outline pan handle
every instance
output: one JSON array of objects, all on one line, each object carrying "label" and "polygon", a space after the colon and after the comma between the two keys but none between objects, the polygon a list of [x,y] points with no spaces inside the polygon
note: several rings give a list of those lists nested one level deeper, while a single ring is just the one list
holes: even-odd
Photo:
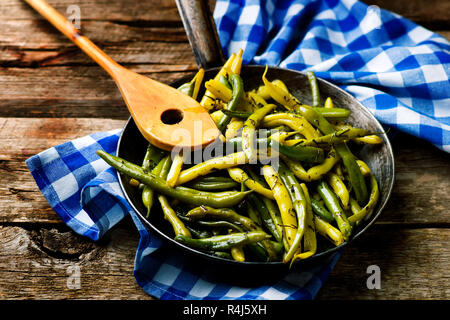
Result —
[{"label": "pan handle", "polygon": [[224,62],[224,57],[213,18],[207,0],[176,0],[177,7],[180,15],[196,61],[197,65],[206,69],[208,68],[221,66]]}]

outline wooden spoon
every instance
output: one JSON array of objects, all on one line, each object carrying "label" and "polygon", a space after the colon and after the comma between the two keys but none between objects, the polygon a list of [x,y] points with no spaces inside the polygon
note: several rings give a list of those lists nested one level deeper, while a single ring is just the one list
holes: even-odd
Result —
[{"label": "wooden spoon", "polygon": [[152,144],[165,150],[171,150],[175,147],[192,149],[205,146],[213,141],[219,136],[220,132],[209,114],[198,102],[187,95],[171,87],[131,71],[118,64],[85,36],[44,0],[24,0],[95,61],[114,79],[130,112],[140,132]]}]

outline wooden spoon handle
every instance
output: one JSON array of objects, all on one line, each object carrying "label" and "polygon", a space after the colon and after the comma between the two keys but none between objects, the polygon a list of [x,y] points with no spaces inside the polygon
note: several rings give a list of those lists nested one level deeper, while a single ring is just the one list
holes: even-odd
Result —
[{"label": "wooden spoon handle", "polygon": [[222,65],[224,61],[224,57],[213,18],[207,0],[175,0],[181,17],[198,66],[205,68],[217,67]]},{"label": "wooden spoon handle", "polygon": [[44,0],[24,0],[61,32],[65,35],[104,69],[114,78],[118,70],[123,68],[118,64],[86,37],[82,35],[80,31],[73,26],[68,20],[52,7]]}]

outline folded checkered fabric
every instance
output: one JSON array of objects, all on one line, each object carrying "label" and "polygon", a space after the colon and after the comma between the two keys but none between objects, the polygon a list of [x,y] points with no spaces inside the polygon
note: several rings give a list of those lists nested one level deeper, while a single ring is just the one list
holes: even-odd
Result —
[{"label": "folded checkered fabric", "polygon": [[[228,1],[218,0],[214,14],[225,53],[229,54],[243,48],[245,62],[274,65],[301,70],[308,69],[314,70],[318,76],[336,83],[354,95],[373,112],[385,124],[429,140],[442,149],[449,151],[449,130],[448,85],[449,43],[443,38],[396,15],[352,0],[336,1]],[[233,286],[215,279],[206,266],[194,269],[186,257],[174,254],[162,241],[147,230],[125,199],[117,180],[117,173],[97,156],[95,150],[102,149],[109,153],[115,153],[121,130],[98,133],[71,141],[47,150],[27,160],[27,164],[39,188],[52,207],[73,230],[94,240],[99,239],[116,224],[129,214],[137,227],[140,237],[135,260],[134,274],[137,282],[148,294],[163,299],[313,299],[337,261],[340,253],[334,255],[322,265],[308,270],[292,272],[272,284],[258,287],[245,287]]]},{"label": "folded checkered fabric", "polygon": [[313,70],[317,76],[335,83],[354,96],[373,113],[380,122],[391,127],[430,141],[440,149],[450,152],[450,89],[449,82],[450,44],[446,39],[391,12],[353,0],[265,0],[217,0],[214,15],[224,52],[229,55],[244,48],[244,63],[275,65],[298,70]]},{"label": "folded checkered fabric", "polygon": [[140,234],[140,239],[136,254],[134,273],[137,282],[146,292],[155,297],[163,299],[277,299],[311,299],[315,296],[339,257],[338,252],[322,265],[300,272],[292,272],[269,285],[257,287],[242,287],[230,285],[217,278],[207,265],[194,267],[186,255],[174,254],[173,248],[169,248],[158,238],[147,230],[126,200],[118,182],[116,171],[97,156],[96,151],[101,149],[114,155],[121,130],[107,131],[77,139],[49,149],[28,159],[26,163],[39,188],[53,209],[58,213],[65,223],[78,233],[97,241],[109,230],[127,215],[130,214]]}]

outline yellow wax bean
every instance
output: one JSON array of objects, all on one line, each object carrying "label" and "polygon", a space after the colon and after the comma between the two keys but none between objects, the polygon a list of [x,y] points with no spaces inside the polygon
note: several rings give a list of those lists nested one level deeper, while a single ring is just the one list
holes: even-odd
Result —
[{"label": "yellow wax bean", "polygon": [[288,244],[292,245],[294,239],[297,231],[297,219],[296,214],[293,207],[292,201],[287,190],[278,174],[272,167],[268,165],[264,165],[262,169],[264,177],[269,186],[273,192],[273,196],[278,205],[282,220],[283,223],[284,233],[287,239]]},{"label": "yellow wax bean", "polygon": [[364,161],[360,160],[356,160],[357,163],[360,169],[362,174],[366,177],[370,175],[371,171],[367,164]]},{"label": "yellow wax bean", "polygon": [[198,94],[202,83],[203,82],[204,74],[205,72],[203,68],[200,68],[198,72],[194,78],[195,78],[195,83],[193,92],[192,97],[193,99],[197,99]]},{"label": "yellow wax bean", "polygon": [[316,229],[317,232],[334,243],[336,247],[340,245],[345,242],[342,234],[341,231],[330,224],[319,217],[318,216],[314,216],[314,221]]},{"label": "yellow wax bean", "polygon": [[[210,110],[214,108],[214,101],[216,97],[210,92],[207,89],[200,102],[200,103],[205,109]],[[233,53],[225,63],[218,73],[215,77],[214,79],[217,80],[222,76],[226,76],[228,71],[227,71],[232,65],[237,55]]]},{"label": "yellow wax bean", "polygon": [[338,175],[332,172],[328,172],[328,182],[331,187],[336,195],[338,196],[344,209],[347,210],[348,208],[350,195],[348,190],[345,184]]},{"label": "yellow wax bean", "polygon": [[206,175],[210,173],[215,170],[225,169],[246,163],[246,154],[243,151],[231,154],[222,157],[212,158],[185,170],[181,171],[176,185],[181,185],[196,178],[200,176]]},{"label": "yellow wax bean", "polygon": [[383,141],[379,136],[375,135],[369,135],[363,137],[353,138],[354,141],[360,142],[368,144],[381,144]]},{"label": "yellow wax bean", "polygon": [[244,183],[246,187],[270,199],[274,199],[273,193],[272,190],[270,190],[262,186],[261,184],[254,180],[249,177],[245,171],[237,167],[233,167],[235,168],[230,168],[229,167],[228,172],[231,178],[235,181],[239,183]]},{"label": "yellow wax bean", "polygon": [[364,219],[369,219],[376,205],[379,198],[379,189],[377,181],[374,175],[371,174],[370,176],[371,192],[368,203],[358,212],[348,218],[349,222],[353,225],[355,224],[357,225]]},{"label": "yellow wax bean", "polygon": [[253,105],[255,109],[260,108],[267,104],[267,103],[263,97],[256,93],[251,91],[249,92],[248,93],[248,98],[251,104]]},{"label": "yellow wax bean", "polygon": [[305,118],[299,115],[288,113],[276,113],[265,116],[261,124],[262,126],[267,127],[275,127],[281,125],[285,125],[289,127],[293,130],[298,132],[304,136],[308,139],[318,138],[321,134],[317,131],[314,128]]},{"label": "yellow wax bean", "polygon": [[216,124],[217,124],[224,115],[224,114],[221,110],[217,110],[210,114],[211,117]]},{"label": "yellow wax bean", "polygon": [[286,156],[280,153],[280,156],[286,164],[291,170],[297,178],[303,181],[308,181],[306,182],[318,180],[332,169],[335,164],[339,161],[339,156],[332,149],[328,155],[324,162],[316,166],[312,167],[306,171],[300,163],[300,162],[293,160]]},{"label": "yellow wax bean", "polygon": [[236,118],[232,118],[230,122],[227,126],[227,128],[225,132],[225,136],[226,140],[236,137],[239,133],[238,131],[244,126],[244,121],[240,119]]},{"label": "yellow wax bean", "polygon": [[268,67],[266,67],[266,69],[262,77],[262,79],[269,94],[273,99],[282,105],[286,108],[290,110],[294,108],[296,106],[301,104],[298,100],[297,98],[296,98],[286,90],[279,86],[267,80],[266,76],[267,70],[268,72]]},{"label": "yellow wax bean", "polygon": [[167,177],[167,183],[170,187],[174,187],[175,186],[183,166],[184,162],[183,156],[181,154],[177,154],[174,158],[168,174]]},{"label": "yellow wax bean", "polygon": [[228,88],[218,80],[213,79],[209,80],[205,83],[205,88],[213,95],[217,98],[222,100],[225,102],[229,102],[232,98],[232,90]]},{"label": "yellow wax bean", "polygon": [[233,62],[230,69],[231,73],[234,73],[239,75],[241,71],[242,63],[243,49],[240,49]]},{"label": "yellow wax bean", "polygon": [[334,107],[332,99],[329,97],[325,100],[324,107],[327,108],[332,108]]}]

